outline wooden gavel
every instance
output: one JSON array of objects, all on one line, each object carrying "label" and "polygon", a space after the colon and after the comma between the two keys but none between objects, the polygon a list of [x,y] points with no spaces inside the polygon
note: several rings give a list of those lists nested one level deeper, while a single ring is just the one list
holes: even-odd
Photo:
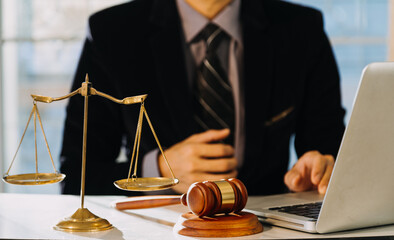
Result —
[{"label": "wooden gavel", "polygon": [[192,213],[200,217],[205,216],[211,216],[222,213],[236,213],[242,211],[246,204],[248,196],[246,187],[240,180],[233,178],[217,181],[212,181],[196,182],[190,186],[187,193],[180,196],[160,196],[138,197],[132,197],[124,201],[120,201],[115,204],[115,208],[119,210],[134,209],[149,208],[182,203],[183,205],[188,206]]}]

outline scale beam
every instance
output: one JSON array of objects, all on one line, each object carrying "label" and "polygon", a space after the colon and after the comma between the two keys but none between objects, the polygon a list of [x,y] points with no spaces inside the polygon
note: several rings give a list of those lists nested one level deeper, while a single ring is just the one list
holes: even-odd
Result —
[{"label": "scale beam", "polygon": [[[23,185],[35,185],[48,184],[62,181],[66,175],[57,172],[52,158],[42,125],[36,103],[39,102],[46,103],[50,103],[67,99],[79,94],[84,97],[84,103],[82,161],[81,184],[81,206],[71,217],[67,218],[60,222],[54,227],[56,230],[69,231],[73,232],[78,231],[86,232],[93,231],[99,231],[111,229],[112,225],[106,220],[99,217],[91,213],[88,209],[84,208],[85,183],[86,161],[87,132],[88,124],[88,97],[95,95],[100,96],[119,104],[129,105],[138,103],[141,104],[139,117],[130,167],[130,171],[127,179],[118,180],[114,182],[115,186],[123,190],[130,191],[148,191],[171,188],[180,182],[174,175],[160,144],[157,136],[150,121],[143,103],[147,97],[146,94],[118,99],[94,89],[89,81],[87,73],[85,79],[81,87],[70,93],[60,97],[51,97],[31,94],[33,101],[33,109],[18,147],[18,151],[31,118],[34,113],[34,132],[36,143],[36,117],[38,117],[39,121],[53,166],[55,173],[39,173],[37,165],[37,152],[36,155],[36,173],[12,175],[8,175],[14,161],[16,153],[7,172],[3,178],[3,180],[9,183]],[[142,122],[144,115],[147,120],[157,144],[172,174],[172,178],[159,177],[155,178],[138,178],[136,175],[139,149],[142,126]],[[130,177],[132,167],[134,162],[134,174]]]}]

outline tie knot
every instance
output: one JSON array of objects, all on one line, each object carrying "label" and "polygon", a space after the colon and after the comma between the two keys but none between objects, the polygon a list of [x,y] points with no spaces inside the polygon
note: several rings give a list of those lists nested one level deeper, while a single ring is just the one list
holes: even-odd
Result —
[{"label": "tie knot", "polygon": [[210,23],[200,32],[199,37],[205,41],[207,45],[207,49],[211,48],[218,45],[222,39],[226,36],[226,33],[219,28],[216,24]]}]

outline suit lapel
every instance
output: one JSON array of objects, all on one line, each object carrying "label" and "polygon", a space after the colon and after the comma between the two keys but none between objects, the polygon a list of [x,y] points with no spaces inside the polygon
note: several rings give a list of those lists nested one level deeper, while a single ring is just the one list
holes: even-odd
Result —
[{"label": "suit lapel", "polygon": [[157,73],[158,85],[162,91],[163,99],[164,99],[175,130],[180,138],[184,138],[186,129],[191,115],[189,90],[187,78],[181,34],[181,28],[178,15],[174,1],[160,0],[155,3],[151,18],[152,22],[152,34],[150,39],[150,43],[154,54],[155,69],[157,69]]}]

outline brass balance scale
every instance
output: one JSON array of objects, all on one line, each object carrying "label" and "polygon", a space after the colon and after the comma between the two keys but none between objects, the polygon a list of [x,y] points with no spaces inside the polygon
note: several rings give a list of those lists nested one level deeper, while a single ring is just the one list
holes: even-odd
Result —
[{"label": "brass balance scale", "polygon": [[[114,184],[117,188],[128,191],[152,191],[170,188],[178,184],[179,180],[175,177],[161,146],[144,106],[144,101],[148,95],[143,95],[128,97],[121,100],[115,98],[107,94],[100,92],[93,88],[89,80],[88,75],[86,75],[85,80],[80,88],[64,96],[55,98],[51,97],[36,95],[30,95],[33,99],[33,107],[16,152],[7,172],[4,174],[3,179],[6,183],[21,185],[39,185],[56,183],[62,181],[66,176],[56,170],[54,163],[45,134],[41,119],[37,106],[37,102],[49,103],[66,99],[78,94],[84,97],[84,111],[83,134],[82,159],[81,188],[80,198],[81,202],[80,208],[71,216],[59,222],[53,229],[71,232],[83,232],[100,231],[112,229],[113,227],[107,220],[97,216],[84,207],[85,183],[86,159],[88,107],[88,96],[97,95],[108,99],[116,103],[128,105],[140,103],[140,110],[128,177],[114,182]],[[137,177],[138,158],[142,126],[144,116],[147,121],[163,157],[171,173],[172,178],[160,177],[155,177],[141,178]],[[34,116],[35,155],[35,160],[36,172],[23,174],[9,175],[10,171],[22,142],[32,117]],[[54,171],[53,173],[38,173],[37,143],[36,128],[37,117],[45,140],[47,150],[51,160]]]}]

